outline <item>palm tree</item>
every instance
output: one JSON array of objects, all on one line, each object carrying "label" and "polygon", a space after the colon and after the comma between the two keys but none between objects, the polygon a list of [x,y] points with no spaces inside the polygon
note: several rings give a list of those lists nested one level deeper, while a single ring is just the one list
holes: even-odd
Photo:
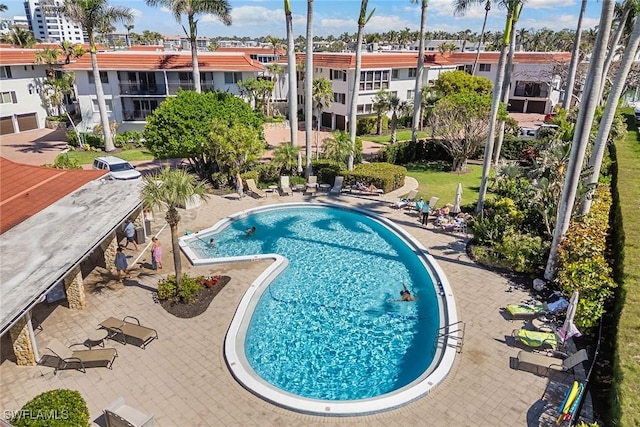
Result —
[{"label": "palm tree", "polygon": [[[286,23],[287,43],[288,89],[288,98],[289,120],[292,147],[298,150],[298,144],[297,140],[298,132],[298,121],[297,78],[296,59],[295,48],[290,0],[284,0],[285,19]],[[301,157],[299,157],[300,161],[297,168],[301,171]]]},{"label": "palm tree", "polygon": [[54,48],[45,48],[35,52],[35,62],[39,64],[47,64],[46,75],[48,79],[53,79],[55,73],[53,65],[59,63],[59,59],[60,51]]},{"label": "palm tree", "polygon": [[1,3],[0,4],[0,12],[3,12],[7,10],[7,6],[5,4]]},{"label": "palm tree", "polygon": [[380,89],[382,90],[378,91],[372,100],[372,107],[376,114],[377,119],[376,132],[377,135],[380,135],[382,130],[382,116],[388,112],[390,108],[389,99],[392,93],[385,89]]},{"label": "palm tree", "polygon": [[[373,15],[375,8],[367,17],[367,8],[368,0],[362,0],[360,10],[358,21],[358,28],[356,40],[355,72],[354,77],[353,88],[351,96],[351,100],[349,110],[349,119],[348,123],[349,131],[349,137],[352,147],[355,147],[357,120],[357,107],[359,94],[360,78],[362,55],[362,44],[364,32],[364,28],[366,24]],[[347,170],[353,170],[354,163],[353,148],[352,148],[347,161]]]},{"label": "palm tree", "polygon": [[115,149],[109,124],[109,119],[97,59],[96,36],[96,32],[99,28],[103,28],[105,24],[122,23],[126,24],[132,22],[133,18],[133,13],[131,9],[123,7],[117,7],[109,6],[107,0],[65,0],[61,10],[62,14],[68,19],[81,25],[87,33],[90,49],[90,53],[99,111],[102,126],[105,145],[105,151],[109,152]]},{"label": "palm tree", "polygon": [[186,15],[187,19],[188,31],[183,25],[183,30],[189,39],[191,46],[193,77],[194,88],[197,93],[201,93],[201,86],[198,60],[197,37],[197,25],[199,20],[194,17],[199,14],[210,14],[215,16],[228,26],[232,24],[231,15],[231,7],[227,0],[146,0],[146,4],[150,6],[162,6],[171,10],[177,22],[181,23],[182,15]]},{"label": "palm tree", "polygon": [[389,109],[392,113],[390,128],[391,128],[391,134],[390,141],[392,145],[396,142],[396,135],[398,119],[398,116],[405,113],[409,105],[407,101],[400,100],[398,96],[392,94],[389,98]]},{"label": "palm tree", "polygon": [[631,36],[618,70],[614,83],[608,96],[607,103],[599,125],[595,144],[590,158],[588,164],[588,174],[584,181],[584,185],[588,190],[588,194],[583,200],[578,214],[581,216],[587,214],[590,210],[592,199],[598,180],[605,150],[618,104],[618,101],[624,89],[626,80],[633,63],[635,54],[640,44],[640,19],[636,19],[633,28]]},{"label": "palm tree", "polygon": [[428,0],[409,0],[415,4],[420,2],[421,6],[421,16],[419,38],[418,58],[414,91],[413,116],[412,129],[412,142],[415,144],[418,140],[418,133],[421,125],[422,119],[421,99],[423,82],[424,64],[425,37]]},{"label": "palm tree", "polygon": [[[472,68],[471,74],[474,76],[477,70],[477,65],[479,61],[480,51],[484,38],[487,19],[488,19],[488,14],[491,8],[491,0],[486,0],[485,7],[485,13],[482,27],[478,43],[476,55]],[[454,0],[454,15],[460,16],[464,15],[472,3],[467,0]]]},{"label": "palm tree", "polygon": [[44,83],[43,87],[44,91],[44,95],[47,99],[50,106],[56,108],[58,116],[62,116],[63,114],[64,99],[66,94],[71,94],[73,89],[73,85],[75,81],[75,74],[69,71],[65,71],[60,78],[54,79],[47,79]]},{"label": "palm tree", "polygon": [[134,27],[134,25],[132,24],[126,24],[125,27],[127,31],[127,46],[130,47],[131,47],[130,32]]},{"label": "palm tree", "polygon": [[165,218],[170,227],[171,233],[172,249],[177,286],[180,287],[182,280],[182,274],[178,232],[178,226],[180,218],[177,208],[185,206],[194,196],[206,200],[208,196],[207,192],[208,186],[205,182],[200,180],[194,175],[188,173],[183,169],[171,169],[167,167],[157,173],[146,175],[143,179],[144,186],[141,191],[143,208],[147,209],[162,208],[167,210]]},{"label": "palm tree", "polygon": [[580,53],[580,49],[582,30],[582,24],[587,4],[587,0],[582,0],[576,31],[568,74],[564,97],[562,102],[563,108],[570,110],[573,94]]},{"label": "palm tree", "polygon": [[313,92],[312,88],[313,78],[313,0],[307,0],[307,16],[306,39],[305,77],[305,128],[306,150],[306,162],[305,175],[307,178],[312,175],[311,155],[312,133],[313,99]]},{"label": "palm tree", "polygon": [[318,135],[320,130],[322,118],[322,113],[324,109],[330,107],[332,102],[333,96],[332,84],[331,81],[325,78],[317,78],[313,80],[312,88],[314,107],[315,112],[316,110],[316,159],[318,158],[319,152],[319,146]]},{"label": "palm tree", "polygon": [[280,39],[274,36],[268,35],[265,38],[266,43],[270,44],[273,50],[274,59],[275,61],[277,55],[277,51],[280,47]]},{"label": "palm tree", "polygon": [[83,48],[81,44],[73,44],[67,40],[63,40],[58,47],[62,50],[62,53],[65,58],[64,63],[69,65],[71,57],[78,58],[86,53]]},{"label": "palm tree", "polygon": [[0,42],[14,45],[18,46],[22,48],[32,48],[37,42],[33,34],[30,30],[13,26],[7,34],[3,34],[0,38]]},{"label": "palm tree", "polygon": [[582,170],[582,165],[591,130],[596,109],[600,102],[600,85],[604,83],[603,71],[608,41],[614,9],[614,1],[603,1],[596,43],[590,62],[589,70],[584,95],[581,104],[575,128],[570,157],[559,206],[548,260],[545,269],[544,277],[549,281],[554,277],[560,243],[569,226]]},{"label": "palm tree", "polygon": [[479,194],[478,202],[476,208],[476,213],[482,213],[484,206],[493,151],[496,131],[495,129],[498,112],[501,99],[502,86],[505,78],[505,64],[511,37],[512,22],[514,18],[519,16],[524,0],[501,0],[503,5],[507,8],[507,16],[498,65],[497,75],[493,93],[491,112],[489,120],[489,132],[484,152],[482,179]]},{"label": "palm tree", "polygon": [[323,157],[331,160],[342,167],[344,166],[346,158],[353,157],[352,146],[349,134],[340,130],[333,132],[332,136],[324,139],[323,144]]},{"label": "palm tree", "polygon": [[285,144],[278,147],[274,150],[274,156],[273,163],[279,166],[281,170],[287,173],[291,173],[295,170],[297,165],[298,155],[299,150],[295,147],[290,144]]},{"label": "palm tree", "polygon": [[281,100],[281,86],[280,82],[281,82],[280,76],[284,73],[284,68],[281,64],[275,63],[271,63],[265,67],[273,78],[274,85],[276,89],[275,92],[276,99]]}]

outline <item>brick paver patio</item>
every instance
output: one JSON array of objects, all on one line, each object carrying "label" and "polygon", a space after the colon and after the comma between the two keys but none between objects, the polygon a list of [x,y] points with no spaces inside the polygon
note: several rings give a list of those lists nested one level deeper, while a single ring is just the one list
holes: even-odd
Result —
[{"label": "brick paver patio", "polygon": [[[160,338],[143,349],[106,339],[106,346],[116,348],[119,355],[111,369],[89,368],[86,374],[73,370],[61,371],[54,377],[52,367],[18,367],[8,358],[3,358],[0,367],[0,413],[18,410],[34,396],[49,389],[69,388],[78,390],[87,401],[92,422],[105,426],[101,410],[118,396],[124,396],[128,404],[146,412],[154,412],[157,426],[316,426],[339,425],[362,426],[458,426],[555,425],[556,410],[571,379],[562,377],[553,380],[510,368],[510,358],[515,357],[519,349],[509,345],[507,338],[522,322],[508,322],[500,315],[499,308],[524,299],[529,295],[504,278],[473,263],[465,253],[466,236],[421,227],[416,216],[391,208],[389,203],[418,183],[408,178],[405,188],[383,197],[362,198],[348,195],[329,197],[322,193],[311,200],[295,192],[291,198],[273,195],[261,200],[214,196],[200,208],[181,212],[180,232],[203,229],[232,213],[258,205],[305,200],[346,204],[368,209],[397,222],[421,242],[437,260],[451,283],[461,319],[467,325],[463,350],[446,380],[430,394],[399,409],[369,416],[337,418],[304,415],[274,406],[253,395],[234,380],[226,367],[223,355],[224,337],[237,305],[245,290],[267,265],[265,261],[207,267],[212,273],[229,275],[232,279],[214,300],[206,312],[194,319],[178,319],[167,312],[151,298],[161,273],[171,273],[172,259],[169,231],[167,227],[158,234],[164,248],[164,270],[155,272],[136,265],[132,278],[121,285],[95,272],[88,281],[87,310],[71,311],[63,305],[43,309],[42,331],[36,332],[41,355],[47,340],[54,337],[67,344],[84,341],[102,320],[108,317],[136,316],[143,324],[157,329]],[[138,263],[149,262],[148,248],[141,246]],[[164,223],[163,214],[157,216],[153,226],[158,230]],[[184,270],[195,271],[183,257]]]}]

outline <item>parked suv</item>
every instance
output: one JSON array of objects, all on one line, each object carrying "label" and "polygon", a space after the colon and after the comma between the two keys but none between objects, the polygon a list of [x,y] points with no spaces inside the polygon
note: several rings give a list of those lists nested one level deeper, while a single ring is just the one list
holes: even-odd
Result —
[{"label": "parked suv", "polygon": [[110,172],[109,174],[112,179],[123,180],[137,179],[141,177],[141,173],[136,170],[129,162],[114,156],[108,156],[106,157],[99,157],[94,159],[93,165],[93,169],[102,170],[106,170]]}]

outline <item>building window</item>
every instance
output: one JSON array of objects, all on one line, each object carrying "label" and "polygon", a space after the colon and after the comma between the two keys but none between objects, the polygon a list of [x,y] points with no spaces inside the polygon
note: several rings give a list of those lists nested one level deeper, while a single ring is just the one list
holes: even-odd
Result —
[{"label": "building window", "polygon": [[346,72],[342,70],[330,70],[330,79],[333,80],[339,80],[346,81]]},{"label": "building window", "polygon": [[546,83],[537,82],[521,81],[517,81],[514,93],[514,96],[523,97],[548,98],[549,93],[549,85]]},{"label": "building window", "polygon": [[[105,71],[100,71],[100,79],[103,84],[108,84],[109,82],[108,77],[108,73]],[[92,70],[88,72],[89,78],[89,82],[90,84],[94,84],[95,82]]]},{"label": "building window", "polygon": [[334,102],[342,104],[345,104],[346,100],[346,94],[344,93],[335,93],[334,91],[333,98]]},{"label": "building window", "polygon": [[394,79],[398,79],[399,75],[399,69],[392,69],[391,72],[391,78]]},{"label": "building window", "polygon": [[16,104],[17,100],[15,91],[10,91],[12,92],[0,92],[0,103],[4,104],[11,103]]},{"label": "building window", "polygon": [[362,71],[360,74],[360,91],[377,91],[381,89],[387,89],[389,86],[389,70],[381,70],[377,71]]},{"label": "building window", "polygon": [[[99,112],[98,101],[97,99],[92,99],[92,102],[93,112]],[[112,112],[112,100],[110,99],[105,99],[106,106],[107,110],[107,112]]]},{"label": "building window", "polygon": [[479,66],[479,71],[482,72],[490,72],[491,70],[491,64],[484,64],[480,63]]},{"label": "building window", "polygon": [[225,84],[234,84],[242,80],[242,73],[240,72],[225,72],[224,75],[225,80]]},{"label": "building window", "polygon": [[415,95],[415,90],[407,90],[407,99],[414,99]]},{"label": "building window", "polygon": [[357,107],[357,113],[360,114],[365,114],[372,113],[373,111],[373,105],[371,104],[358,104]]},{"label": "building window", "polygon": [[408,77],[411,78],[413,77],[414,79],[417,75],[417,69],[415,68],[409,68]]},{"label": "building window", "polygon": [[1,66],[0,69],[0,79],[12,79],[11,68],[10,66]]}]

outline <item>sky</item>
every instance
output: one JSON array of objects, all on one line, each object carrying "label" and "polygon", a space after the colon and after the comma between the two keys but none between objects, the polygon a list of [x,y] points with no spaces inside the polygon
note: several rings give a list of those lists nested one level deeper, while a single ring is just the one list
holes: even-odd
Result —
[{"label": "sky", "polygon": [[[232,26],[225,26],[216,17],[205,15],[199,17],[198,35],[211,37],[240,36],[257,37],[269,35],[285,38],[283,1],[261,0],[229,0],[232,10]],[[518,27],[529,29],[548,28],[557,31],[564,29],[576,29],[581,0],[528,0],[525,4]],[[313,13],[314,36],[340,35],[345,32],[352,34],[356,32],[360,0],[315,0]],[[368,0],[368,11],[375,9],[375,13],[365,27],[365,33],[393,31],[398,31],[407,27],[418,31],[420,22],[420,7],[409,0]],[[453,0],[429,0],[427,19],[427,31],[457,32],[469,29],[473,32],[480,33],[484,14],[485,1],[469,10],[465,16],[453,16]],[[110,5],[130,7],[135,15],[133,32],[141,33],[145,29],[167,35],[184,35],[181,26],[165,8],[147,6],[144,0],[111,0]],[[306,33],[307,2],[303,0],[291,0],[295,36]],[[503,31],[506,13],[494,3],[487,22],[487,31]],[[583,25],[585,29],[597,26],[602,0],[589,0]],[[25,15],[22,1],[10,0],[1,0],[9,9],[1,14],[6,18],[11,18],[15,15]]]}]

